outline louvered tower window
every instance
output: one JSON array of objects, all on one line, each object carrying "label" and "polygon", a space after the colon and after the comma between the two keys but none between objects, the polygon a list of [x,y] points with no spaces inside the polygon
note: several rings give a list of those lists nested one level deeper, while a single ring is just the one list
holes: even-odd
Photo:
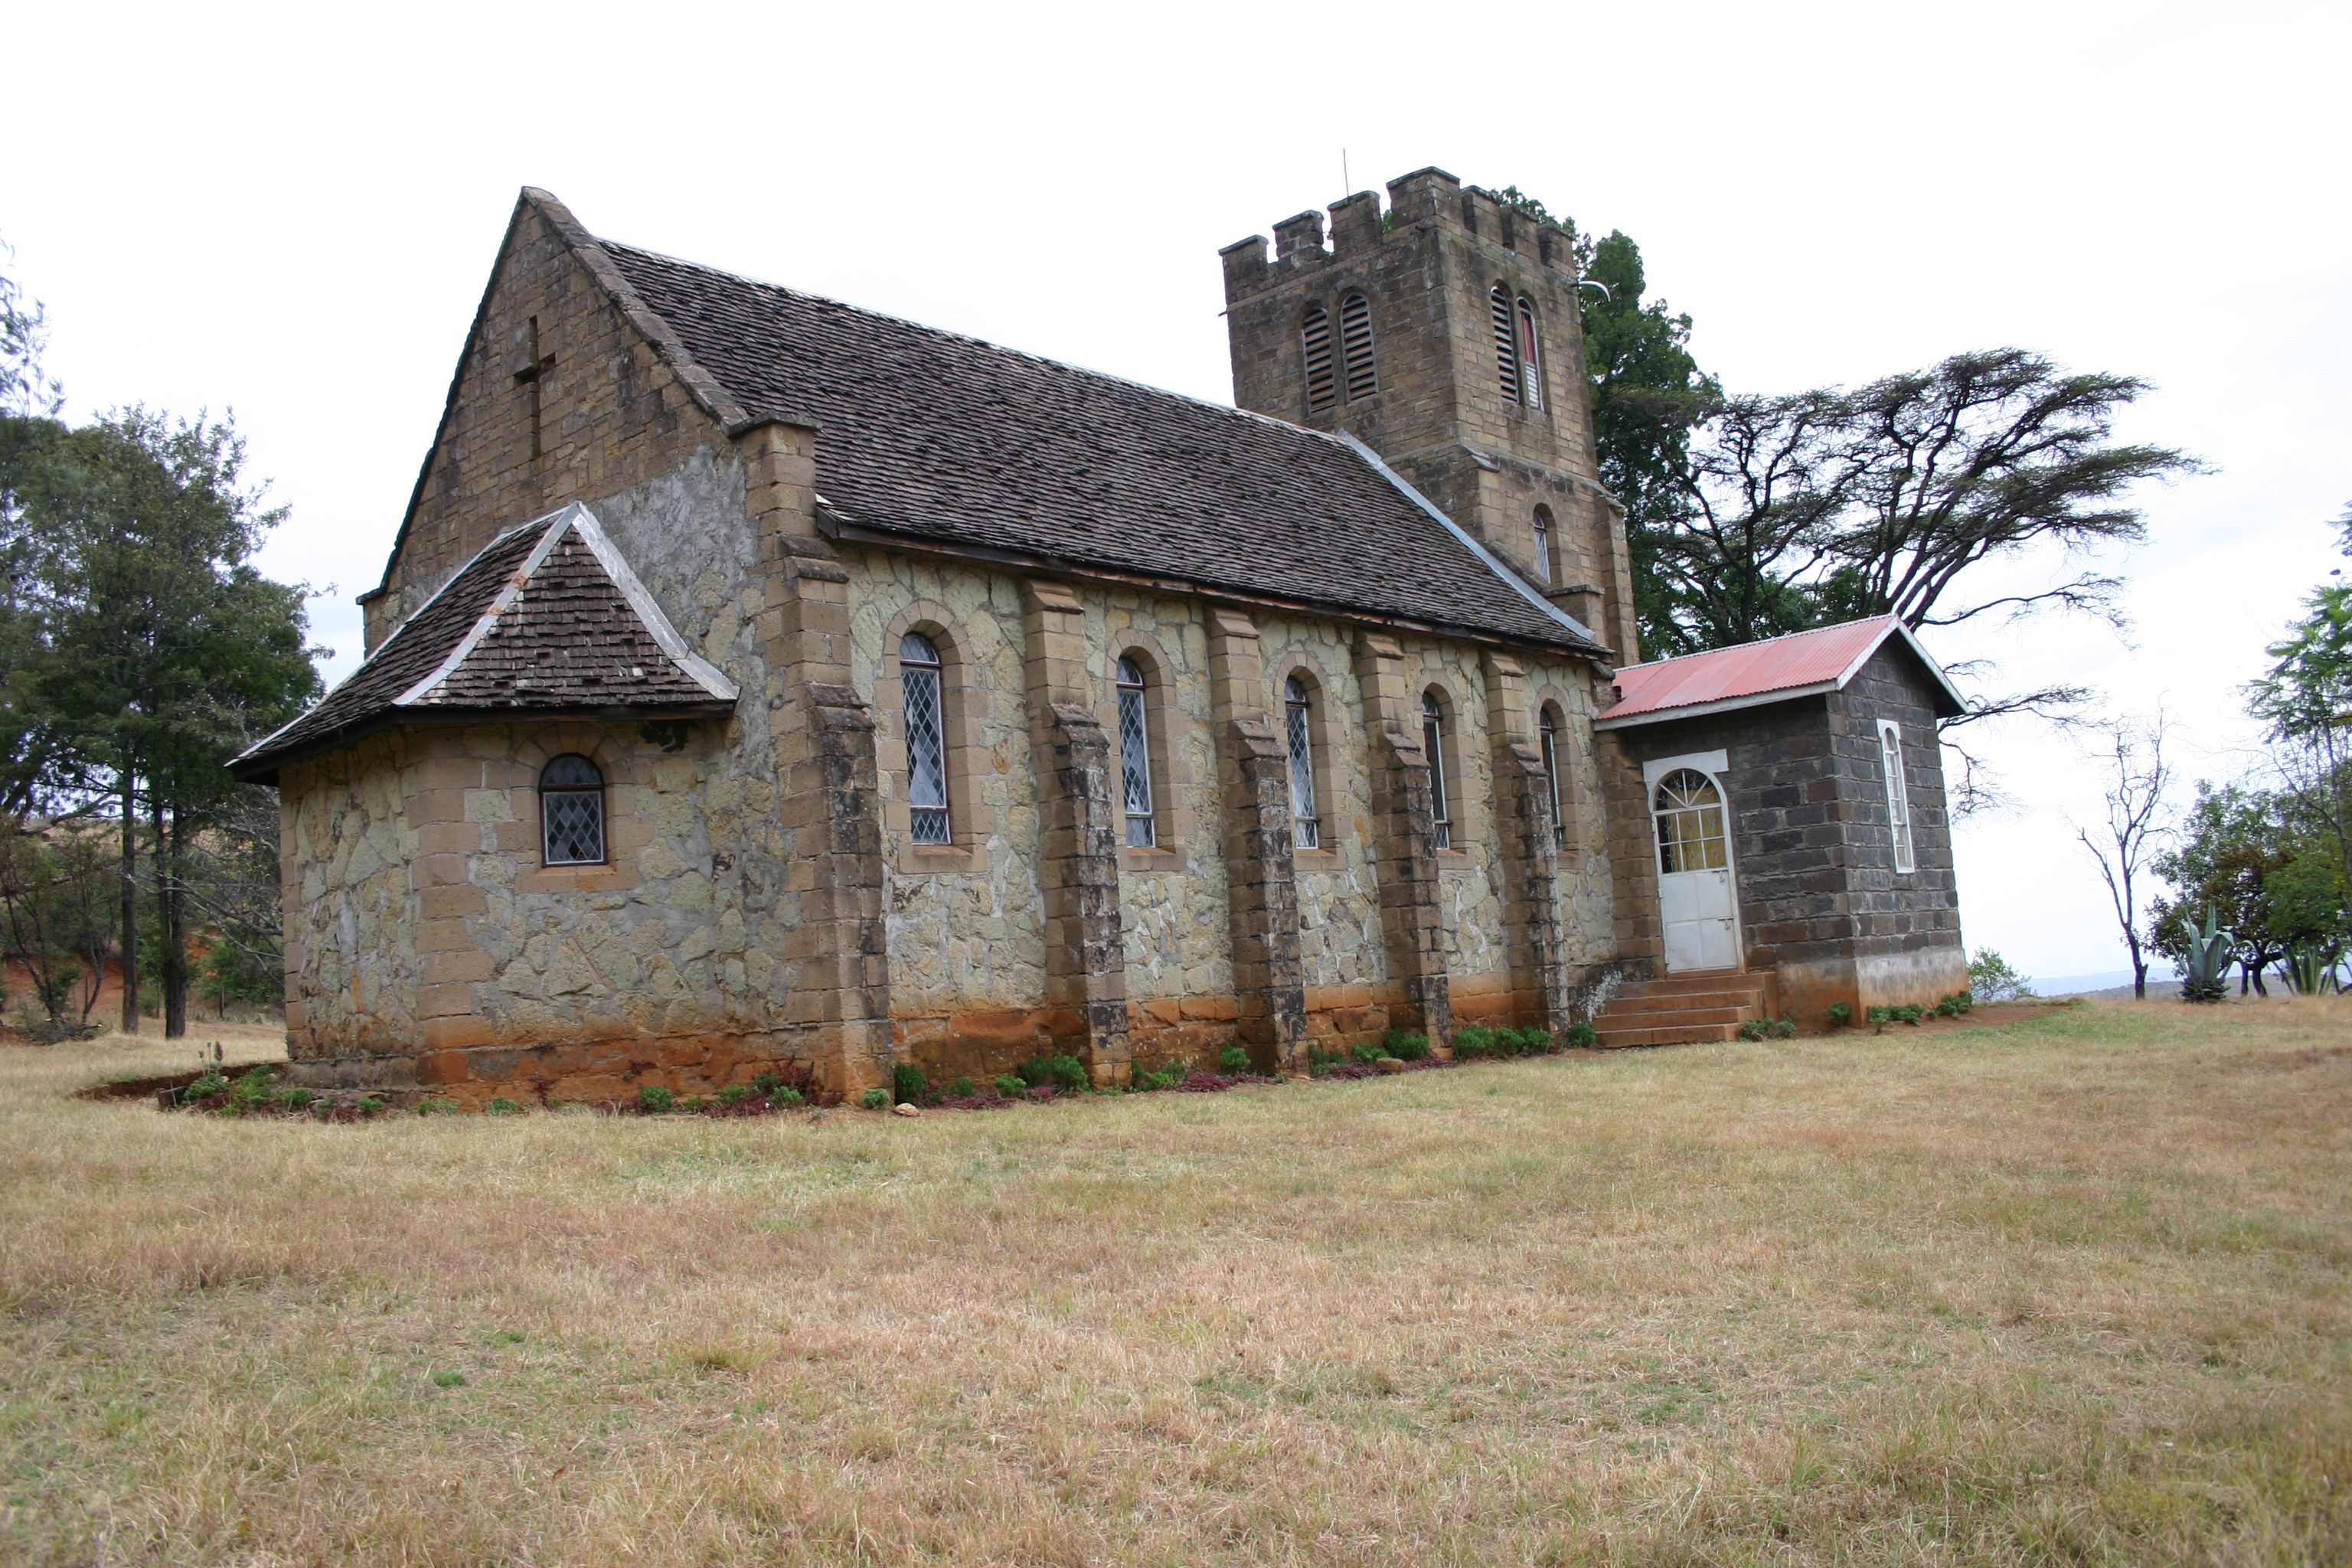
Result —
[{"label": "louvered tower window", "polygon": [[1543,391],[1540,350],[1532,302],[1522,297],[1517,305],[1518,362],[1522,399],[1528,407],[1540,410],[1543,406]]},{"label": "louvered tower window", "polygon": [[1309,412],[1320,412],[1332,406],[1337,399],[1329,319],[1325,308],[1318,303],[1308,305],[1300,325]]},{"label": "louvered tower window", "polygon": [[1516,404],[1521,401],[1520,381],[1513,305],[1509,295],[1498,283],[1490,289],[1490,310],[1499,385],[1506,401]]},{"label": "louvered tower window", "polygon": [[567,753],[552,758],[541,770],[538,783],[542,829],[543,865],[601,864],[605,858],[604,782],[598,767],[584,755]]},{"label": "louvered tower window", "polygon": [[1351,293],[1342,300],[1340,315],[1342,353],[1347,396],[1351,404],[1370,397],[1379,392],[1370,306],[1361,293]]},{"label": "louvered tower window", "polygon": [[944,741],[941,660],[936,645],[923,633],[909,631],[902,637],[899,655],[908,769],[908,795],[911,837],[917,845],[945,846],[952,842]]},{"label": "louvered tower window", "polygon": [[1150,847],[1156,844],[1145,684],[1142,667],[1131,657],[1121,657],[1117,665],[1117,697],[1121,751],[1125,840],[1129,847]]},{"label": "louvered tower window", "polygon": [[1295,676],[1287,680],[1285,692],[1287,750],[1296,847],[1311,849],[1319,847],[1319,821],[1317,814],[1311,733],[1311,696],[1304,681]]},{"label": "louvered tower window", "polygon": [[1558,739],[1559,722],[1554,710],[1547,703],[1539,716],[1539,744],[1552,816],[1556,848],[1564,848],[1566,841],[1566,826],[1563,815],[1558,757]]},{"label": "louvered tower window", "polygon": [[1434,689],[1424,692],[1422,710],[1424,745],[1429,767],[1435,847],[1442,850],[1451,848],[1451,828],[1444,741],[1444,709]]},{"label": "louvered tower window", "polygon": [[1548,584],[1558,581],[1552,533],[1553,518],[1548,508],[1540,505],[1534,510],[1532,517],[1535,564],[1539,580]]}]

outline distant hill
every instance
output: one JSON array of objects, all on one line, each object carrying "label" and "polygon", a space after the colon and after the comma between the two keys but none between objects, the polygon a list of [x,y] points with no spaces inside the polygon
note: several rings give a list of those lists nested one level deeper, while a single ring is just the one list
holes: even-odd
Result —
[{"label": "distant hill", "polygon": [[[2132,974],[2128,969],[2042,979],[2035,976],[2030,982],[2036,994],[2047,997],[2075,995],[2130,997],[2132,991]],[[2177,975],[2168,963],[2151,964],[2147,978],[2149,995],[2161,994],[2168,998],[2178,997]]]}]

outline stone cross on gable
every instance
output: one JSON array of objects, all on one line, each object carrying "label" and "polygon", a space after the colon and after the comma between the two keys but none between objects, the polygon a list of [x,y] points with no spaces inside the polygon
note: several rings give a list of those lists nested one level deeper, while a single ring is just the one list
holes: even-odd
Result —
[{"label": "stone cross on gable", "polygon": [[530,460],[536,466],[543,458],[542,420],[543,378],[555,363],[552,353],[542,353],[537,315],[528,318],[528,354],[512,372],[514,382],[527,389],[530,402]]}]

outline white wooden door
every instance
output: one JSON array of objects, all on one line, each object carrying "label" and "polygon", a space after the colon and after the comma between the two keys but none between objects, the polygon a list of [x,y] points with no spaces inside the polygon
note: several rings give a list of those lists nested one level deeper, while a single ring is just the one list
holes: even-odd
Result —
[{"label": "white wooden door", "polygon": [[1668,971],[1734,969],[1739,961],[1735,894],[1723,793],[1716,779],[1696,769],[1679,767],[1659,780],[1652,799],[1659,857],[1659,891]]}]

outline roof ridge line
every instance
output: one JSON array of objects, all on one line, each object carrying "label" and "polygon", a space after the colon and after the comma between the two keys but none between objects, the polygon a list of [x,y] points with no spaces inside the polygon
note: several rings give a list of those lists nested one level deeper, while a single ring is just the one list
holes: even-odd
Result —
[{"label": "roof ridge line", "polygon": [[1284,431],[1339,442],[1339,435],[1095,367],[1060,359],[822,294],[818,294],[739,271],[682,258],[632,243],[607,237],[596,239],[600,246],[623,249],[662,262],[717,276],[754,288],[771,290],[905,327],[934,337],[949,339],[1044,366],[1126,386],[1187,404],[1210,412],[1268,425]]},{"label": "roof ridge line", "polygon": [[[465,633],[436,668],[392,698],[390,707],[404,708],[420,704],[430,690],[448,679],[475,649],[503,612],[511,607],[572,521],[573,514],[586,510],[576,500],[537,522],[548,523],[545,533]],[[450,582],[455,583],[492,547],[488,545],[457,569]]]}]

